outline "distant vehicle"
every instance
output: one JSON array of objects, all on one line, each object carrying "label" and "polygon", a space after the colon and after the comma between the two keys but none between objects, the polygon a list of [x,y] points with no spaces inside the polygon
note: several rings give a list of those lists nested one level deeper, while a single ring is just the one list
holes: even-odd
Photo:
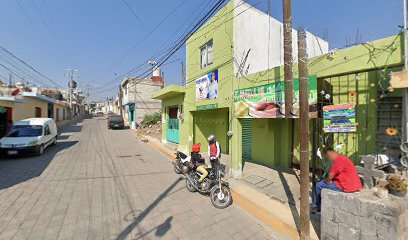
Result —
[{"label": "distant vehicle", "polygon": [[105,114],[103,113],[105,112],[100,111],[96,112],[96,115],[99,116],[103,116]]},{"label": "distant vehicle", "polygon": [[0,139],[0,151],[5,154],[9,156],[21,154],[26,154],[33,153],[38,155],[42,155],[44,151],[48,146],[52,145],[56,145],[57,141],[57,128],[56,124],[54,120],[50,118],[31,118],[16,122],[4,138]]},{"label": "distant vehicle", "polygon": [[124,127],[124,121],[123,117],[116,115],[113,115],[109,116],[107,121],[108,129],[119,128],[123,129]]}]

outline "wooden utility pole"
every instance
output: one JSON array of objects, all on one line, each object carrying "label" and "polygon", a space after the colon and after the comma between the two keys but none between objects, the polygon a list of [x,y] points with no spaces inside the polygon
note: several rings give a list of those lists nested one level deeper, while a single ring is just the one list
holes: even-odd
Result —
[{"label": "wooden utility pole", "polygon": [[310,233],[310,227],[309,223],[310,219],[309,198],[309,104],[308,100],[309,96],[307,60],[308,59],[307,52],[306,33],[304,29],[298,30],[298,57],[299,85],[300,119],[300,184],[300,221],[301,239],[305,240],[309,239]]},{"label": "wooden utility pole", "polygon": [[283,0],[283,16],[284,20],[283,24],[284,52],[284,73],[285,95],[285,117],[288,118],[293,117],[291,116],[293,101],[293,87],[292,83],[293,79],[292,46],[292,13],[291,0]]},{"label": "wooden utility pole", "polygon": [[121,84],[119,86],[119,97],[118,101],[119,107],[120,116],[123,117],[122,101],[123,96],[123,92]]}]

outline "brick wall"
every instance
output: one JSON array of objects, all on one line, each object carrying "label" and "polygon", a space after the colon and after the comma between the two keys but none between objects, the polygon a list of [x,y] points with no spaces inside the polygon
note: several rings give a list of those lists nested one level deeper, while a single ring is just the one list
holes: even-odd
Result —
[{"label": "brick wall", "polygon": [[375,196],[372,191],[368,190],[355,193],[344,193],[331,191],[325,189],[322,193],[321,226],[321,240],[332,240],[336,239],[345,240],[352,240],[357,239],[366,240],[408,240],[408,197],[403,198],[392,196],[388,199],[381,199]]}]

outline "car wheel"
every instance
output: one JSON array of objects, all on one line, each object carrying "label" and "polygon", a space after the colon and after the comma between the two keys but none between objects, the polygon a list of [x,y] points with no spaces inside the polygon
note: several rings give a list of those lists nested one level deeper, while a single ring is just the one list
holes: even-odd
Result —
[{"label": "car wheel", "polygon": [[57,143],[57,137],[55,137],[52,144],[55,146]]},{"label": "car wheel", "polygon": [[44,145],[40,145],[37,155],[38,153],[39,156],[43,154],[44,150]]}]

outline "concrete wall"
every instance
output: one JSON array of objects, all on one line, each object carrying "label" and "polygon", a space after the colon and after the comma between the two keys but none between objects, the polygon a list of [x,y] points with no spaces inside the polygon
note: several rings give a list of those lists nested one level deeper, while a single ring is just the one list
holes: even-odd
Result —
[{"label": "concrete wall", "polygon": [[352,193],[346,193],[330,191],[325,189],[322,193],[321,226],[321,239],[333,240],[337,239],[342,240],[362,240],[366,239],[375,240],[383,240],[387,239],[398,240],[408,240],[408,197],[402,198],[392,196],[388,199],[381,199],[373,195],[372,191],[366,190],[362,192]]},{"label": "concrete wall", "polygon": [[[235,1],[234,20],[234,55],[238,62],[234,66],[234,74],[237,74],[238,68],[247,52],[250,50],[248,57],[242,68],[242,72],[246,75],[254,73],[278,66],[283,65],[283,24],[279,21],[269,16],[261,11],[242,1]],[[308,54],[310,58],[327,53],[328,51],[328,43],[314,35],[308,32],[307,34]],[[294,59],[297,59],[297,30],[292,30],[292,46]],[[269,54],[269,67],[268,64],[268,52]],[[269,34],[269,25],[270,27],[270,37]],[[268,43],[269,45],[269,53],[268,50]]]},{"label": "concrete wall", "polygon": [[129,103],[136,103],[136,108],[135,115],[138,123],[142,122],[145,115],[160,111],[161,107],[161,100],[155,100],[151,99],[152,93],[157,91],[163,88],[162,84],[153,82],[149,79],[144,80],[136,79],[130,79],[128,83],[123,88],[128,90],[123,92],[123,104]]}]

